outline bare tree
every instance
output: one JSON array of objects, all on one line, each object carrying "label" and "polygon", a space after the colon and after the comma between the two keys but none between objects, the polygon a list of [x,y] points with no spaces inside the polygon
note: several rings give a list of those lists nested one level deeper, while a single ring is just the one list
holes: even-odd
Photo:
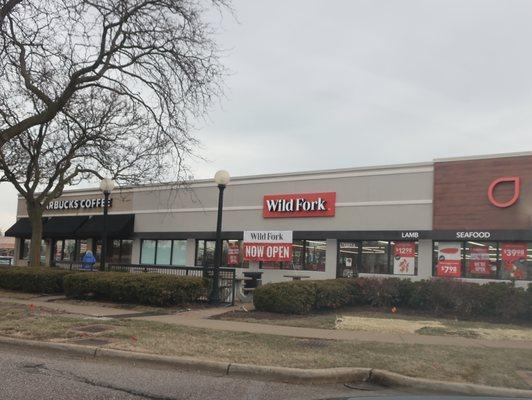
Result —
[{"label": "bare tree", "polygon": [[220,94],[220,83],[223,72],[209,25],[205,20],[205,12],[211,7],[227,6],[226,0],[0,0],[0,161],[1,179],[13,183],[26,202],[33,229],[30,262],[38,263],[42,228],[42,213],[51,200],[60,196],[65,187],[103,172],[123,181],[137,182],[167,175],[170,170],[178,172],[185,156],[191,152],[195,142],[191,134],[191,121],[204,115],[214,98]]}]

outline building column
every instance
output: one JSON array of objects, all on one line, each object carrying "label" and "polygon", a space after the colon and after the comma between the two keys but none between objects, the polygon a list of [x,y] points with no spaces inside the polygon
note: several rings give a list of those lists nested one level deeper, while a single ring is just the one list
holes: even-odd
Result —
[{"label": "building column", "polygon": [[432,276],[433,251],[432,240],[428,239],[421,239],[418,243],[418,277],[425,279],[433,277]]},{"label": "building column", "polygon": [[141,239],[138,238],[134,239],[133,238],[132,249],[131,264],[140,264],[141,243]]},{"label": "building column", "polygon": [[326,239],[326,259],[325,272],[327,278],[336,278],[337,268],[337,239]]},{"label": "building column", "polygon": [[187,239],[187,266],[195,266],[196,250],[196,240],[194,239]]}]

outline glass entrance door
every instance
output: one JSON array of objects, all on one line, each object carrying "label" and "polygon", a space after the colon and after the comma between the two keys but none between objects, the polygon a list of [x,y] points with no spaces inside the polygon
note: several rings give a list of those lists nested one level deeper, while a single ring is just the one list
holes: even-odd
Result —
[{"label": "glass entrance door", "polygon": [[346,277],[351,277],[355,275],[358,270],[359,252],[360,242],[339,242],[338,260],[337,267],[337,278]]}]

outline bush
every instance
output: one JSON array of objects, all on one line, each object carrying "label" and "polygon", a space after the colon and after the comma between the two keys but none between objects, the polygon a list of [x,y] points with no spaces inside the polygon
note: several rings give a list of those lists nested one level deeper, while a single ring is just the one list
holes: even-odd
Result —
[{"label": "bush", "polygon": [[346,305],[356,306],[389,307],[394,306],[407,309],[425,311],[436,315],[443,314],[466,318],[475,317],[485,317],[503,320],[532,320],[532,285],[526,290],[504,283],[492,283],[480,284],[444,279],[434,279],[415,282],[407,279],[391,278],[378,279],[372,278],[343,278],[342,279],[311,281],[299,281],[268,284],[258,288],[255,292],[254,302],[257,310],[284,313],[304,314],[315,310],[336,309]]},{"label": "bush", "polygon": [[315,281],[315,287],[316,291],[315,298],[315,308],[319,310],[324,309],[336,309],[351,303],[351,291],[348,284],[349,280],[348,278],[343,278],[341,279],[335,279]]},{"label": "bush", "polygon": [[5,289],[33,293],[41,293],[52,294],[63,293],[63,278],[73,272],[72,271],[49,268],[12,267],[4,268],[3,266],[0,270],[0,288]]},{"label": "bush", "polygon": [[116,272],[84,272],[70,275],[65,278],[64,283],[65,293],[67,297],[82,299],[90,299],[107,300],[115,302],[130,303],[157,306],[168,306],[185,304],[193,302],[207,293],[204,281],[199,277],[173,276],[145,273],[147,274],[135,274]]},{"label": "bush", "polygon": [[315,309],[316,297],[316,285],[314,281],[294,281],[292,282],[270,283],[257,288],[254,293],[254,305],[257,310],[280,313],[295,314],[305,314]]}]

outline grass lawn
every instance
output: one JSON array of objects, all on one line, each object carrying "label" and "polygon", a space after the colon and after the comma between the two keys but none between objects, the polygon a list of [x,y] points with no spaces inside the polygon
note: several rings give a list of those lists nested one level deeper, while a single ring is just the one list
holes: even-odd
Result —
[{"label": "grass lawn", "polygon": [[361,343],[303,339],[191,328],[146,321],[117,319],[85,319],[45,309],[30,310],[27,306],[0,303],[0,335],[58,342],[75,342],[98,339],[108,342],[103,347],[179,356],[192,356],[200,359],[306,368],[317,368],[347,366],[380,368],[408,375],[452,381],[476,382],[490,385],[529,388],[515,372],[521,370],[532,370],[532,350],[493,349],[416,345],[400,345],[377,343]]},{"label": "grass lawn", "polygon": [[212,318],[245,322],[254,322],[277,325],[331,329],[356,330],[370,332],[413,333],[425,335],[456,336],[471,338],[502,340],[532,340],[532,323],[518,325],[514,324],[473,321],[464,321],[447,318],[437,318],[427,315],[394,313],[363,308],[348,308],[331,312],[322,312],[306,315],[286,315],[256,311],[247,312],[243,311],[232,311]]}]

